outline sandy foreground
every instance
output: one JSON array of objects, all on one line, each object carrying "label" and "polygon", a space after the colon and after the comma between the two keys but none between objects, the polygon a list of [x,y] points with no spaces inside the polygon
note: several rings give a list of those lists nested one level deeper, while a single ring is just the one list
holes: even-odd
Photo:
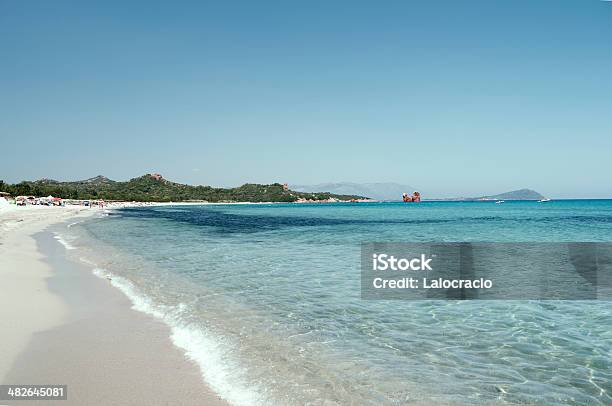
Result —
[{"label": "sandy foreground", "polygon": [[[226,403],[203,383],[198,366],[186,359],[183,353],[171,344],[169,328],[154,318],[131,309],[131,304],[125,296],[104,280],[93,276],[89,267],[69,260],[65,254],[65,248],[53,238],[50,228],[59,227],[58,223],[95,214],[99,209],[30,206],[0,212],[0,384],[68,384],[68,401],[44,401],[43,404],[82,405],[218,405]],[[41,404],[41,402],[14,401],[0,401],[0,405],[7,404]]]}]

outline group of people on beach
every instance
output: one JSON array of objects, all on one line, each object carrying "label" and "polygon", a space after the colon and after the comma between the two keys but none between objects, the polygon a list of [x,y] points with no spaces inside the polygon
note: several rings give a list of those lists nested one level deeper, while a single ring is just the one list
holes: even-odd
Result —
[{"label": "group of people on beach", "polygon": [[402,196],[403,200],[403,202],[419,202],[421,201],[421,197],[419,192],[418,191],[414,191],[411,197],[408,193],[404,192]]}]

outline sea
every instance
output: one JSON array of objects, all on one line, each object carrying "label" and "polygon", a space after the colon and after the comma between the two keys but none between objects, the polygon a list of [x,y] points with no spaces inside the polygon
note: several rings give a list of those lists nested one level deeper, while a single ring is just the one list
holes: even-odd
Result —
[{"label": "sea", "polygon": [[547,201],[466,202],[283,204],[190,205],[140,207],[106,211],[83,222],[69,224],[57,236],[75,258],[88,264],[94,274],[107,279],[130,298],[134,308],[164,321],[170,328],[172,342],[200,367],[203,381],[231,404],[239,405],[585,405],[612,405],[612,302],[603,300],[363,300],[360,287],[361,243],[370,242],[612,242],[612,200],[555,200]]}]

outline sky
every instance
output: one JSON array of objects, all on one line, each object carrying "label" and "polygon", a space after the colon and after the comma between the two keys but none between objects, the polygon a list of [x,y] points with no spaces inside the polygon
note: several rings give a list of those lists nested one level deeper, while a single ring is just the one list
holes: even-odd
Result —
[{"label": "sky", "polygon": [[583,0],[525,1],[209,1],[0,1],[0,179],[10,182],[43,178],[78,180],[101,174],[120,181],[155,171],[176,182],[233,187],[247,182],[305,184],[332,182],[396,182],[411,185],[435,197],[483,195],[530,187],[549,197],[612,198],[612,2]]}]

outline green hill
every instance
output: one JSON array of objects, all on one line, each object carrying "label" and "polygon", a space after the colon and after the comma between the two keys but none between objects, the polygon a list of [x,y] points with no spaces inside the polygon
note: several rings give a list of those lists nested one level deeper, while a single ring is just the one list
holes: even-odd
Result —
[{"label": "green hill", "polygon": [[281,184],[277,183],[267,185],[257,184],[247,184],[234,188],[216,188],[209,186],[195,186],[171,182],[156,174],[147,174],[124,182],[114,181],[102,176],[80,181],[64,182],[48,179],[43,179],[36,181],[26,181],[16,184],[6,184],[0,180],[0,191],[5,191],[14,196],[23,195],[46,196],[50,195],[70,199],[95,199],[151,202],[186,201],[229,202],[294,202],[301,199],[320,201],[332,198],[344,201],[349,201],[355,199],[365,199],[361,196],[345,195],[337,195],[329,193],[308,193],[286,190]]}]

